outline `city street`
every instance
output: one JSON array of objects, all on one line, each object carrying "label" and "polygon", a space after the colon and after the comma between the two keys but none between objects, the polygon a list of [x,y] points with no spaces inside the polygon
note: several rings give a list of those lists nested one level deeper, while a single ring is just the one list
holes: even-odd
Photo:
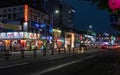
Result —
[{"label": "city street", "polygon": [[120,75],[120,0],[0,0],[0,75]]},{"label": "city street", "polygon": [[[25,59],[13,61],[9,61],[7,62],[8,66],[4,66],[0,67],[0,75],[57,75],[76,75],[74,74],[79,75],[77,74],[86,75],[90,74],[95,75],[112,75],[116,73],[116,75],[119,71],[120,70],[119,67],[120,66],[119,61],[120,61],[119,57],[119,51],[117,50],[104,50],[100,49],[102,50],[97,51],[81,53],[80,54],[72,53],[68,54],[65,56],[64,54],[56,55],[49,55],[41,58],[31,59]],[[63,56],[65,57],[61,57],[61,55]],[[14,65],[14,66],[11,65],[15,64]]]},{"label": "city street", "polygon": [[90,75],[88,74],[93,75],[118,75],[120,74],[119,70],[120,72],[120,55],[119,51],[113,51],[109,50],[107,51],[103,54],[95,57],[89,60],[82,61],[84,62],[78,61],[77,63],[64,67],[58,69],[44,74],[42,75]]},{"label": "city street", "polygon": [[[49,55],[41,57],[38,57],[33,59],[33,58],[17,60],[11,61],[12,60],[8,61],[5,62],[4,60],[3,64],[1,61],[0,74],[1,75],[31,75],[29,74],[35,75],[39,74],[40,71],[40,74],[43,74],[49,71],[50,70],[49,69],[53,68],[53,70],[61,68],[65,66],[73,64],[79,61],[83,61],[94,57],[95,55],[99,54],[99,51],[92,51],[94,52],[90,51],[92,52],[78,53],[80,54],[76,53],[68,53],[64,54],[64,53],[53,55]],[[46,71],[47,69],[48,71]],[[62,67],[59,67],[60,66]],[[56,67],[58,68],[55,68]]]}]

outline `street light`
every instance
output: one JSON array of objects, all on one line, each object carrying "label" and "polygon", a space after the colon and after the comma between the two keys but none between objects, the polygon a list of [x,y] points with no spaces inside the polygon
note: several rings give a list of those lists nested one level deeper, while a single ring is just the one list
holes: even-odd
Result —
[{"label": "street light", "polygon": [[59,10],[55,10],[55,13],[58,14],[59,14]]},{"label": "street light", "polygon": [[89,25],[89,29],[92,29],[92,25]]},{"label": "street light", "polygon": [[52,56],[54,53],[54,34],[53,30],[54,20],[54,14],[59,14],[59,10],[56,10],[52,13],[51,14],[52,18],[51,16],[52,22],[52,41],[53,45],[52,52]]}]

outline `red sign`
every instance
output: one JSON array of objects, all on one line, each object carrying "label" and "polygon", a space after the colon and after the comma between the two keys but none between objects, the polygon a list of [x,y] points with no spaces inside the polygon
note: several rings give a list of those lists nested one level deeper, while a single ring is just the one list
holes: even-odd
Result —
[{"label": "red sign", "polygon": [[28,5],[24,5],[24,21],[27,22],[28,20]]}]

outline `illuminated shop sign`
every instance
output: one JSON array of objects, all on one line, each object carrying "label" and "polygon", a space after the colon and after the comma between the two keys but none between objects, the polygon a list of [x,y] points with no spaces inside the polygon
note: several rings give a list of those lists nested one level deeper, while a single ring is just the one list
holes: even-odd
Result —
[{"label": "illuminated shop sign", "polygon": [[24,32],[24,38],[29,38],[29,36],[28,32]]},{"label": "illuminated shop sign", "polygon": [[0,34],[1,38],[7,38],[7,37],[6,33],[2,33]]},{"label": "illuminated shop sign", "polygon": [[53,32],[56,32],[61,33],[61,30],[55,29],[53,29]]},{"label": "illuminated shop sign", "polygon": [[34,37],[35,39],[39,39],[40,37],[40,35],[35,33],[34,32]]},{"label": "illuminated shop sign", "polygon": [[7,38],[14,38],[14,34],[12,32],[8,32],[7,34]]},{"label": "illuminated shop sign", "polygon": [[47,36],[49,37],[42,37],[42,39],[52,40],[52,36]]},{"label": "illuminated shop sign", "polygon": [[27,22],[28,20],[28,5],[24,5],[24,21]]},{"label": "illuminated shop sign", "polygon": [[32,25],[30,26],[38,29],[41,28],[46,28],[46,24],[33,21],[32,20],[30,24]]},{"label": "illuminated shop sign", "polygon": [[22,26],[20,25],[16,25],[8,24],[0,23],[0,28],[8,29],[15,30],[21,30],[22,28]]},{"label": "illuminated shop sign", "polygon": [[30,39],[34,39],[34,33],[29,33],[29,37]]},{"label": "illuminated shop sign", "polygon": [[22,38],[27,39],[40,39],[40,34],[33,33],[25,32],[5,32],[7,33],[3,32],[5,33],[0,33],[0,39],[21,39],[19,38],[24,39]]}]

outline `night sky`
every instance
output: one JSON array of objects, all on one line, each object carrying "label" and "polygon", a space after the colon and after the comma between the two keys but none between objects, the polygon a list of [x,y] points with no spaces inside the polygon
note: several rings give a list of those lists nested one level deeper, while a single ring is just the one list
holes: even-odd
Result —
[{"label": "night sky", "polygon": [[70,5],[74,7],[76,11],[75,15],[74,24],[78,30],[86,30],[90,27],[88,26],[91,25],[93,26],[93,30],[96,32],[114,32],[115,31],[109,24],[109,12],[108,12],[104,10],[100,10],[95,7],[95,5],[93,5],[89,2],[81,2],[77,0],[62,0],[68,3]]}]

